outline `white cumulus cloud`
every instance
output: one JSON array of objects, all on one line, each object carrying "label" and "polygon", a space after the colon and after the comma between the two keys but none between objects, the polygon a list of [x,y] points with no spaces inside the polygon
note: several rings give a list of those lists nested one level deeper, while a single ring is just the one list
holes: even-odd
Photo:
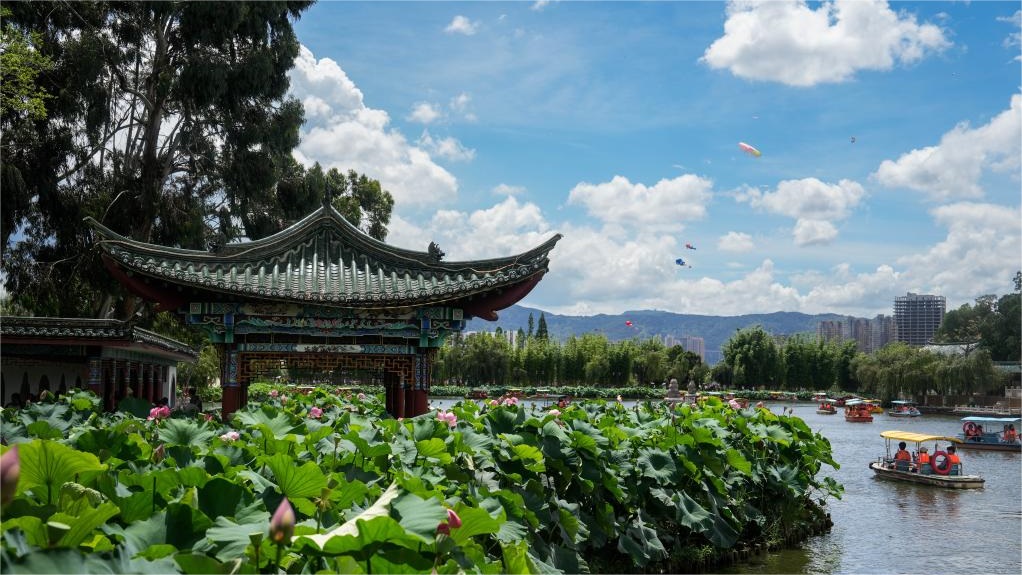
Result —
[{"label": "white cumulus cloud", "polygon": [[823,244],[827,244],[834,240],[838,234],[836,227],[828,221],[824,220],[806,219],[798,219],[794,227],[793,234],[796,245],[802,246]]},{"label": "white cumulus cloud", "polygon": [[845,220],[866,195],[864,188],[856,182],[844,179],[835,184],[829,184],[814,178],[805,178],[798,180],[787,180],[780,182],[774,192],[765,192],[752,188],[747,189],[739,193],[735,198],[741,202],[747,202],[754,207],[763,209],[769,212],[794,218],[796,222],[793,232],[795,243],[800,246],[830,243],[837,235],[837,229],[830,220]]},{"label": "white cumulus cloud", "polygon": [[663,179],[652,186],[630,182],[626,177],[616,176],[609,182],[594,184],[584,182],[576,185],[569,194],[569,203],[584,205],[590,215],[604,222],[631,228],[660,229],[671,228],[680,229],[684,221],[701,219],[706,213],[706,205],[712,197],[712,181],[689,173],[672,179]]},{"label": "white cumulus cloud", "polygon": [[424,124],[429,124],[441,118],[443,113],[437,107],[430,103],[426,102],[419,102],[414,105],[412,110],[408,117],[409,120]]},{"label": "white cumulus cloud", "polygon": [[755,246],[752,237],[748,234],[740,232],[731,231],[720,237],[717,244],[717,248],[722,251],[733,252],[744,252],[751,251]]},{"label": "white cumulus cloud", "polygon": [[453,137],[439,138],[433,138],[429,131],[424,131],[417,144],[424,149],[428,150],[432,155],[452,161],[469,161],[475,158],[475,150],[463,146],[460,141]]},{"label": "white cumulus cloud", "polygon": [[903,187],[922,192],[934,200],[941,201],[956,199],[977,199],[984,196],[979,181],[985,170],[1018,172],[1022,158],[1022,95],[1016,94],[1011,97],[1010,107],[982,126],[973,129],[966,123],[961,123],[943,135],[938,145],[912,150],[894,161],[884,160],[872,177],[886,187]]},{"label": "white cumulus cloud", "polygon": [[731,0],[723,34],[705,52],[701,59],[714,69],[727,69],[737,76],[748,79],[770,81],[803,87],[850,80],[860,70],[890,70],[896,63],[910,64],[919,60],[929,53],[940,51],[951,45],[943,30],[935,24],[919,24],[913,15],[893,12],[885,0],[837,0],[822,3],[815,10],[803,0]]},{"label": "white cumulus cloud", "polygon": [[474,35],[478,30],[478,23],[472,21],[467,17],[460,15],[456,15],[445,29],[445,32],[452,34]]},{"label": "white cumulus cloud", "polygon": [[493,194],[501,196],[518,196],[523,194],[527,191],[524,187],[505,184],[501,183],[492,189]]},{"label": "white cumulus cloud", "polygon": [[307,105],[307,120],[301,131],[301,143],[295,151],[295,158],[307,165],[318,162],[326,168],[337,168],[342,171],[353,170],[379,180],[384,188],[393,194],[397,206],[430,206],[454,199],[457,193],[457,180],[452,174],[434,162],[428,151],[410,143],[405,136],[391,126],[387,112],[365,106],[362,93],[335,61],[328,58],[317,59],[311,51],[303,46],[293,68],[289,73],[292,94]]}]

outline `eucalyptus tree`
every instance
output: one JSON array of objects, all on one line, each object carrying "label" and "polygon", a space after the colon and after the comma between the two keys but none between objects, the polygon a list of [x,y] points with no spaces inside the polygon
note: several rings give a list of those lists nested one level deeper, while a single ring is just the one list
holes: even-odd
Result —
[{"label": "eucalyptus tree", "polygon": [[[3,153],[4,184],[5,201],[26,209],[11,215],[3,230],[8,291],[40,308],[37,313],[106,315],[113,301],[98,296],[116,288],[97,264],[83,216],[90,215],[116,231],[134,239],[189,248],[203,248],[241,233],[263,210],[290,161],[304,116],[301,103],[287,96],[289,71],[300,48],[292,24],[312,3],[298,0],[257,2],[22,2],[5,4],[12,11],[7,23],[38,38],[37,51],[54,65],[35,76],[39,89],[54,96],[44,100],[45,117],[32,122],[29,130],[5,131],[5,142],[15,153]],[[17,226],[25,231],[13,247],[8,245]]]}]

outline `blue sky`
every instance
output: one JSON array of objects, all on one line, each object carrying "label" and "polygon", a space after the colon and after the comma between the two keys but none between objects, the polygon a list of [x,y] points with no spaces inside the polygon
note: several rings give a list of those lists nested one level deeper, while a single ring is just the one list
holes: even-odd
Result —
[{"label": "blue sky", "polygon": [[[549,274],[522,303],[555,313],[588,314],[644,309],[716,315],[794,311],[867,316],[892,313],[893,297],[909,292],[944,294],[950,310],[987,293],[1006,294],[1021,263],[1022,52],[1019,2],[895,2],[842,0],[826,3],[774,0],[767,2],[319,2],[295,26],[303,50],[291,75],[293,95],[305,103],[307,120],[296,155],[302,162],[359,171],[380,180],[397,201],[387,242],[420,251],[435,240],[452,260],[488,258],[522,252],[559,232],[565,236],[552,253]],[[738,142],[747,142],[763,152],[758,159],[740,151]]]}]

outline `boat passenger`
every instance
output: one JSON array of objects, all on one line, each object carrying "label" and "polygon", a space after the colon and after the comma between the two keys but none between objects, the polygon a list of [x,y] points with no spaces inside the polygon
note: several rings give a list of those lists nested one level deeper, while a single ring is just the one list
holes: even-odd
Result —
[{"label": "boat passenger", "polygon": [[1005,429],[1003,435],[1003,440],[1006,442],[1016,442],[1018,439],[1018,434],[1015,429],[1013,424],[1009,424]]},{"label": "boat passenger", "polygon": [[956,453],[956,449],[954,445],[949,445],[947,448],[947,456],[951,466],[950,475],[961,475],[961,461],[959,457]]},{"label": "boat passenger", "polygon": [[906,446],[908,445],[903,441],[899,443],[899,449],[894,458],[896,470],[908,470],[912,460],[911,454],[907,451]]},{"label": "boat passenger", "polygon": [[932,474],[932,467],[930,464],[930,458],[927,447],[923,446],[920,446],[916,464],[917,462],[917,471],[922,474]]}]

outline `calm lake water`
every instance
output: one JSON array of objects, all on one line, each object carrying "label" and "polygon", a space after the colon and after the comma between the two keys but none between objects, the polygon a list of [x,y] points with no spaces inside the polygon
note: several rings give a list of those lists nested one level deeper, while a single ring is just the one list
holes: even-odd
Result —
[{"label": "calm lake water", "polygon": [[[841,415],[816,415],[814,403],[773,403],[767,405],[776,412],[788,406],[813,429],[830,439],[840,470],[824,466],[821,474],[833,477],[846,488],[842,499],[827,501],[834,525],[830,533],[812,538],[799,548],[770,553],[751,563],[722,569],[721,573],[792,574],[855,574],[868,573],[973,574],[1022,573],[1022,454],[959,450],[966,473],[982,475],[987,482],[982,490],[957,490],[877,480],[867,464],[884,452],[884,441],[879,435],[881,431],[895,429],[931,434],[954,435],[962,431],[959,417],[930,415],[913,418],[895,418],[875,413],[873,423],[847,423]],[[459,400],[436,398],[430,403],[433,408],[447,408]]]}]

